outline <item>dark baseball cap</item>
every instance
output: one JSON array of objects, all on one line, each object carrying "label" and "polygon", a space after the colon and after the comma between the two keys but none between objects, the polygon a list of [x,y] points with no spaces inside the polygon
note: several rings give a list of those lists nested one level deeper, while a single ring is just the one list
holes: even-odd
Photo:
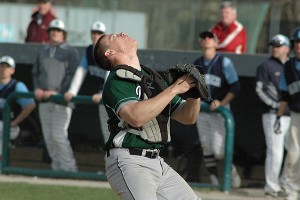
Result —
[{"label": "dark baseball cap", "polygon": [[207,37],[212,38],[214,38],[215,41],[218,41],[217,36],[213,33],[209,31],[204,31],[199,33],[199,38],[203,39]]}]

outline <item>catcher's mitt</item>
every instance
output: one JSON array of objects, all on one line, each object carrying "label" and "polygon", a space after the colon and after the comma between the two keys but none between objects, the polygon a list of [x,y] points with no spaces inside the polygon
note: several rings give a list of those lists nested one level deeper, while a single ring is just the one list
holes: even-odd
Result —
[{"label": "catcher's mitt", "polygon": [[176,66],[169,68],[165,74],[165,76],[166,80],[169,85],[173,84],[177,79],[185,74],[187,74],[195,78],[197,82],[196,87],[194,87],[185,93],[184,93],[180,95],[183,99],[192,98],[209,98],[210,94],[207,85],[206,86],[204,75],[199,72],[202,68],[201,66],[189,64],[177,64]]}]

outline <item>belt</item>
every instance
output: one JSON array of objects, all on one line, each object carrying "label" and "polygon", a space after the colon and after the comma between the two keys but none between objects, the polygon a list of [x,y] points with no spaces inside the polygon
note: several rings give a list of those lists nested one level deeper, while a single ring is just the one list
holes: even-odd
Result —
[{"label": "belt", "polygon": [[[135,155],[142,156],[153,159],[157,158],[159,155],[160,150],[158,149],[143,149],[133,148],[129,148],[128,151],[130,155]],[[108,150],[107,153],[107,157],[111,156],[110,155],[110,150]]]}]

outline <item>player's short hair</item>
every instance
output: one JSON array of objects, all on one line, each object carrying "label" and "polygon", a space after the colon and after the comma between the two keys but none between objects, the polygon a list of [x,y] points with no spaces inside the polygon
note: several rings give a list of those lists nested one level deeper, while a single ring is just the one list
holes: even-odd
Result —
[{"label": "player's short hair", "polygon": [[112,70],[112,66],[113,67],[111,62],[105,55],[105,51],[106,51],[108,47],[102,42],[103,38],[107,35],[102,35],[97,41],[94,47],[93,51],[93,55],[95,63],[101,68],[105,69],[103,70],[108,70],[108,71]]},{"label": "player's short hair", "polygon": [[220,5],[220,10],[224,9],[225,8],[231,8],[236,14],[237,10],[236,6],[233,2],[229,1],[225,1],[221,3],[223,4]]}]

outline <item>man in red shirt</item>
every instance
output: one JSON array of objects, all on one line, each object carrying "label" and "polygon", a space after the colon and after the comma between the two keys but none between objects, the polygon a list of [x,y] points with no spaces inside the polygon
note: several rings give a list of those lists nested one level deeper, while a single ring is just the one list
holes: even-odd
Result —
[{"label": "man in red shirt", "polygon": [[38,10],[31,15],[32,19],[28,27],[27,31],[27,35],[25,39],[25,42],[44,43],[48,43],[49,41],[49,37],[47,31],[49,25],[52,20],[56,18],[53,13],[52,5],[52,1],[50,0],[38,0]]},{"label": "man in red shirt", "polygon": [[238,54],[245,53],[246,51],[247,38],[247,34],[245,29],[241,23],[240,23],[236,20],[237,16],[237,11],[235,6],[229,1],[224,1],[226,2],[223,2],[220,8],[220,22],[215,25],[211,30],[211,32],[215,34],[219,40],[218,43],[217,51],[233,52]]}]

